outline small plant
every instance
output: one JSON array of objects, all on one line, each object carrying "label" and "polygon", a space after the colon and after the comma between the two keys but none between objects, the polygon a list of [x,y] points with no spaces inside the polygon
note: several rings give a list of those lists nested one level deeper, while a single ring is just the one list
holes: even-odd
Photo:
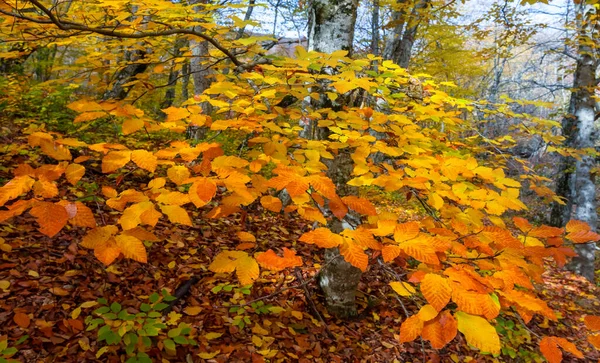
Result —
[{"label": "small plant", "polygon": [[172,301],[176,298],[172,296],[164,289],[161,297],[157,292],[149,296],[149,303],[141,303],[140,312],[133,314],[122,308],[121,304],[114,302],[110,304],[103,297],[97,300],[101,306],[92,313],[98,317],[90,316],[86,317],[87,331],[98,329],[98,341],[108,344],[98,351],[97,358],[111,350],[111,346],[124,347],[126,354],[130,357],[126,363],[151,363],[152,359],[146,353],[156,341],[158,348],[163,348],[170,354],[174,354],[178,345],[196,345],[195,339],[190,338],[193,329],[186,323],[179,323],[177,327],[167,330],[167,325],[163,321],[163,315],[161,311],[169,306],[165,302]]},{"label": "small plant", "polygon": [[20,360],[11,359],[12,355],[13,356],[18,352],[18,348],[14,347],[19,345],[29,338],[27,334],[18,339],[14,344],[14,346],[8,347],[8,340],[6,336],[0,337],[0,363],[18,363]]}]

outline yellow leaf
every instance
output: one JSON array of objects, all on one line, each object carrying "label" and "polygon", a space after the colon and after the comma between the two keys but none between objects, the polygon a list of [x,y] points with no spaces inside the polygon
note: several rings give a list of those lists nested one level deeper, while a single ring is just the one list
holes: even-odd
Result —
[{"label": "yellow leaf", "polygon": [[[206,360],[211,359],[218,355],[220,352],[220,350],[218,350],[214,352],[206,352],[198,353],[198,357],[199,357]],[[215,333],[210,333],[206,335],[213,334],[217,334]],[[219,336],[221,335],[220,333]]]},{"label": "yellow leaf", "polygon": [[484,352],[488,352],[494,354],[500,354],[500,341],[497,333],[494,327],[485,319],[479,316],[471,315],[461,311],[455,312],[455,317],[458,322],[458,330],[465,336],[467,343],[479,349]]},{"label": "yellow leaf", "polygon": [[40,232],[50,237],[52,237],[58,233],[65,225],[69,218],[66,209],[61,205],[48,202],[38,202],[30,209],[30,214],[36,217],[36,221],[40,226]]},{"label": "yellow leaf", "polygon": [[89,308],[97,305],[99,303],[96,301],[88,301],[83,303],[79,306],[82,308]]},{"label": "yellow leaf", "polygon": [[241,257],[237,262],[236,271],[237,276],[240,281],[241,285],[250,285],[258,278],[260,270],[257,261],[253,258],[249,256]]},{"label": "yellow leaf", "polygon": [[127,150],[123,151],[112,151],[107,154],[102,160],[102,173],[110,173],[119,169],[126,165],[130,161],[131,157],[131,151]]},{"label": "yellow leaf", "polygon": [[353,196],[347,196],[342,198],[343,202],[351,209],[361,214],[372,216],[378,215],[374,205],[370,201],[366,199]]},{"label": "yellow leaf", "polygon": [[259,337],[256,335],[252,335],[251,339],[253,344],[257,347],[260,348],[263,344],[263,340]]},{"label": "yellow leaf", "polygon": [[146,250],[141,240],[133,236],[127,235],[117,235],[115,239],[117,245],[121,250],[125,258],[129,258],[139,262],[146,263],[147,261],[147,255]]},{"label": "yellow leaf", "polygon": [[221,333],[211,332],[204,335],[204,338],[208,340],[213,340],[218,338],[222,336],[223,334]]},{"label": "yellow leaf", "polygon": [[[418,236],[420,230],[420,226],[418,222],[412,221],[404,223],[395,225],[395,227],[393,231],[394,235],[394,240],[399,243],[401,243],[413,239]],[[381,221],[383,225],[386,222],[390,223],[396,221]]]},{"label": "yellow leaf", "polygon": [[191,220],[186,210],[181,207],[174,205],[161,205],[160,207],[162,212],[168,216],[169,220],[173,223],[184,224],[182,225],[192,226]]},{"label": "yellow leaf", "polygon": [[202,310],[202,308],[198,306],[189,306],[185,308],[184,307],[184,312],[186,315],[195,316],[199,314]]},{"label": "yellow leaf", "polygon": [[176,185],[180,185],[182,184],[184,180],[188,179],[190,177],[190,173],[189,169],[185,166],[179,165],[177,165],[172,167],[167,170],[167,175],[171,181],[175,183]]},{"label": "yellow leaf", "polygon": [[427,304],[422,307],[421,308],[417,314],[417,315],[423,322],[427,322],[437,317],[438,313],[438,311],[432,306],[429,304]]},{"label": "yellow leaf", "polygon": [[136,118],[128,118],[123,121],[122,127],[122,131],[124,135],[127,135],[135,132],[139,130],[144,127],[144,122],[142,119]]},{"label": "yellow leaf", "polygon": [[223,251],[216,256],[212,263],[208,267],[210,271],[217,273],[231,273],[236,269],[237,265],[237,259],[248,256],[247,252],[237,251]]},{"label": "yellow leaf", "polygon": [[169,205],[177,205],[179,206],[184,205],[190,202],[189,194],[184,194],[180,192],[176,191],[163,191],[163,193],[159,195],[156,199],[158,202]]},{"label": "yellow leaf", "polygon": [[394,281],[389,283],[389,284],[395,292],[401,296],[409,296],[413,295],[416,291],[414,287],[408,283],[406,282],[405,282]]},{"label": "yellow leaf", "polygon": [[6,280],[0,280],[0,289],[7,291],[8,290],[10,286],[10,282]]},{"label": "yellow leaf", "polygon": [[81,313],[81,309],[82,308],[78,307],[74,309],[71,314],[71,318],[73,319],[77,319]]},{"label": "yellow leaf", "polygon": [[157,164],[157,157],[152,153],[145,150],[136,150],[131,153],[131,160],[139,167],[152,173],[155,171]]},{"label": "yellow leaf", "polygon": [[82,178],[85,173],[85,169],[86,168],[81,165],[77,164],[69,164],[65,170],[65,175],[69,183],[73,184],[74,185]]},{"label": "yellow leaf", "polygon": [[431,195],[430,193],[428,200],[428,204],[429,204],[437,210],[441,210],[444,204],[444,200],[443,199],[440,195],[436,193],[432,193]]},{"label": "yellow leaf", "polygon": [[430,273],[425,276],[421,282],[420,288],[425,298],[437,311],[441,311],[446,306],[450,300],[452,292],[452,289],[446,278],[433,273]]}]

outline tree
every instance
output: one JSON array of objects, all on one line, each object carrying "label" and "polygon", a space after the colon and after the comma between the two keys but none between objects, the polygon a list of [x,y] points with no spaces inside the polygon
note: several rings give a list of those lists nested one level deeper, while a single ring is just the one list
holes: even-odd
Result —
[{"label": "tree", "polygon": [[[577,31],[577,51],[576,68],[573,80],[573,88],[567,116],[563,118],[563,132],[566,139],[566,146],[580,151],[580,155],[576,156],[575,160],[571,157],[562,157],[557,185],[557,194],[566,198],[566,203],[562,206],[556,206],[553,211],[553,223],[560,223],[570,219],[572,214],[574,218],[584,221],[595,231],[597,227],[596,198],[594,176],[592,169],[595,163],[594,157],[590,154],[594,147],[596,135],[595,118],[596,111],[595,90],[598,82],[596,75],[598,65],[593,34],[597,30],[598,16],[595,6],[586,2],[575,2]],[[572,260],[571,268],[591,281],[595,281],[594,266],[596,248],[594,243],[589,243],[576,246],[577,257]],[[573,161],[575,167],[572,171]]]}]

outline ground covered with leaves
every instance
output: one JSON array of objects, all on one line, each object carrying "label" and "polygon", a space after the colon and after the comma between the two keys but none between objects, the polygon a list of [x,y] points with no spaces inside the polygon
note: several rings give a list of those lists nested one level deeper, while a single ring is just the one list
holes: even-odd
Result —
[{"label": "ground covered with leaves", "polygon": [[[504,314],[496,319],[504,350],[500,356],[481,355],[460,337],[441,350],[432,349],[427,342],[398,343],[400,322],[417,313],[423,302],[416,299],[399,297],[388,284],[402,277],[410,279],[408,264],[385,265],[377,263],[378,256],[372,254],[369,271],[364,275],[357,297],[361,312],[354,320],[340,321],[327,314],[315,280],[322,261],[315,246],[296,242],[299,236],[311,227],[293,215],[275,215],[265,212],[259,205],[229,218],[209,219],[194,211],[195,227],[159,223],[152,232],[138,230],[131,232],[143,234],[149,256],[147,265],[122,258],[107,268],[96,259],[90,251],[78,246],[86,231],[79,227],[67,227],[52,239],[39,232],[31,215],[19,216],[0,226],[0,343],[0,361],[5,358],[28,362],[124,361],[128,357],[127,334],[142,329],[149,335],[143,350],[152,361],[191,362],[205,361],[214,362],[388,362],[543,361],[539,352],[539,338],[544,335],[566,337],[579,347],[586,347],[585,360],[596,360],[600,357],[587,342],[583,319],[584,315],[600,315],[599,291],[596,287],[565,271],[550,266],[539,289],[548,303],[562,316],[557,324],[536,316],[526,326],[517,315]],[[219,251],[227,248],[251,252],[292,247],[304,261],[304,267],[263,274],[251,288],[232,285],[228,275],[216,275],[207,268]],[[102,198],[98,186],[106,185],[126,189],[140,184],[134,173],[114,181],[99,173],[86,175],[75,192],[87,201],[101,224],[114,224],[119,216],[103,203],[95,203],[93,198]],[[9,169],[30,157],[25,151],[21,159],[3,160],[2,178],[10,178]],[[397,212],[395,203],[383,195],[378,207]],[[103,328],[105,319],[118,322],[111,328]],[[59,190],[68,190],[76,187],[65,185]],[[575,358],[565,353],[565,362]]]}]

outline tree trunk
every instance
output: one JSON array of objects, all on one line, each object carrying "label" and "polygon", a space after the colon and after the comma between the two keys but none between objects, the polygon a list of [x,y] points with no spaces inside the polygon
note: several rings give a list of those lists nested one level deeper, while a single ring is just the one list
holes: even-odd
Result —
[{"label": "tree trunk", "polygon": [[[567,146],[584,151],[594,147],[595,129],[595,100],[594,93],[597,82],[596,77],[596,71],[598,63],[593,46],[597,15],[594,6],[582,2],[575,5],[577,10],[578,42],[578,55],[575,74],[573,91],[571,95],[573,111],[573,126],[568,123],[563,131],[567,137]],[[594,232],[597,228],[597,223],[595,183],[591,170],[595,162],[593,157],[585,153],[576,161],[573,181],[572,198],[575,205],[575,210],[573,218],[588,223]],[[594,280],[595,243],[575,245],[575,251],[579,254],[569,263],[569,268],[593,282]]]},{"label": "tree trunk", "polygon": [[412,51],[418,28],[423,19],[422,12],[430,5],[430,0],[418,0],[415,4],[407,20],[406,5],[407,0],[398,0],[397,4],[402,7],[400,11],[395,11],[392,16],[392,20],[396,25],[392,34],[392,38],[385,47],[384,58],[391,60],[404,68],[408,68]]},{"label": "tree trunk", "polygon": [[185,47],[188,41],[184,38],[179,38],[175,41],[173,53],[174,60],[169,75],[168,82],[168,86],[162,103],[161,104],[161,110],[170,107],[173,103],[175,99],[177,81],[179,77],[179,70],[177,70],[177,63],[175,62],[176,58],[182,55],[181,49]]},{"label": "tree trunk", "polygon": [[[354,0],[314,0],[309,9],[309,50],[329,53],[339,50],[346,50],[351,53],[354,34],[354,25],[356,20],[358,3]],[[325,295],[328,312],[340,318],[345,318],[357,315],[355,295],[361,275],[361,271],[344,260],[337,248],[325,250],[325,265],[319,273],[319,285]],[[333,160],[328,162],[328,175],[338,188],[338,194],[343,195],[350,192],[346,183],[349,179],[352,172],[352,160],[348,152],[340,151]],[[348,220],[353,216],[349,215],[342,220],[333,219],[328,226],[335,234],[347,229],[354,228],[360,221],[348,224]],[[309,127],[312,132],[307,132],[313,138],[323,139],[327,137],[326,129],[317,127],[315,120],[311,120]],[[332,107],[331,103],[323,96],[315,108]],[[322,88],[327,87],[323,83]]]}]

